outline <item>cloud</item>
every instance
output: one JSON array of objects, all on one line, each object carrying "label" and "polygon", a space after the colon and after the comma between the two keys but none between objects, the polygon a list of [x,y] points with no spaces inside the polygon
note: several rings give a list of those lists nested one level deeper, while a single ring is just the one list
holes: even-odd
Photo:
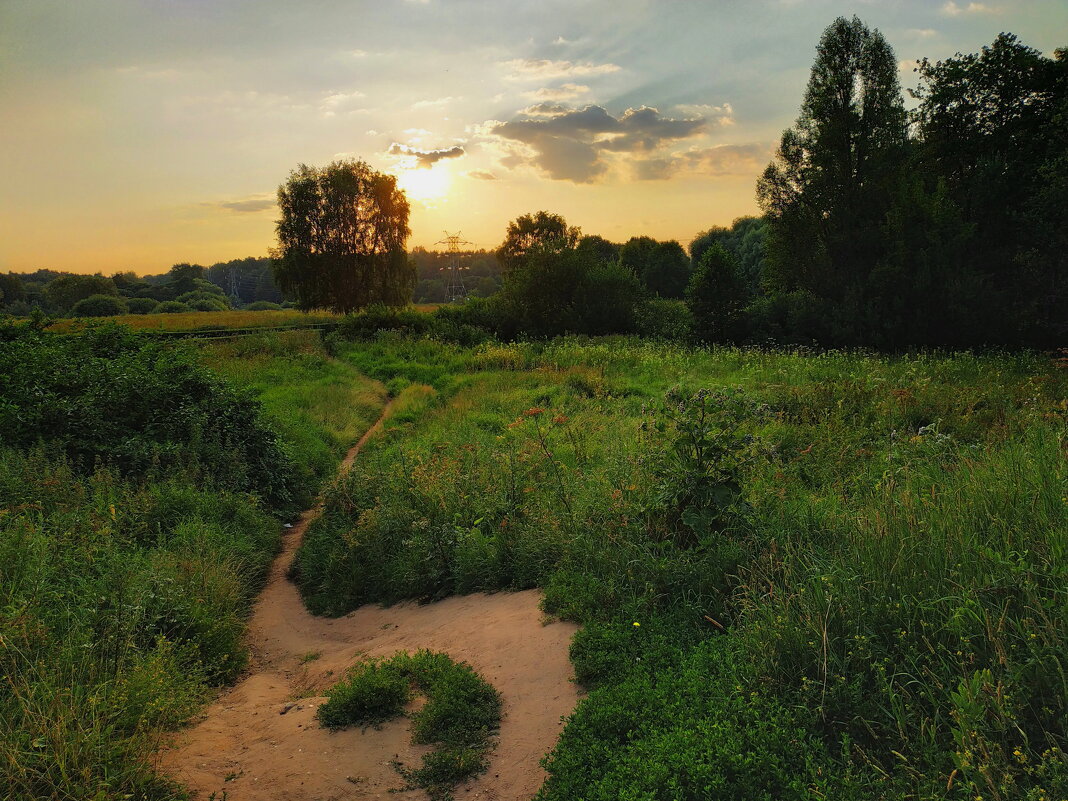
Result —
[{"label": "cloud", "polygon": [[898,61],[897,67],[899,72],[912,72],[917,69],[919,65],[919,61],[912,59]]},{"label": "cloud", "polygon": [[681,104],[674,106],[677,111],[692,117],[697,116],[712,120],[722,126],[735,125],[733,108],[729,102],[721,105],[701,104]]},{"label": "cloud", "polygon": [[508,80],[529,80],[536,79],[540,80],[576,76],[593,76],[614,73],[621,69],[618,65],[610,63],[596,64],[589,62],[579,63],[563,60],[533,59],[516,59],[500,63],[513,72],[508,76]]},{"label": "cloud", "polygon": [[525,97],[538,101],[562,101],[571,100],[590,91],[588,86],[571,83],[564,83],[557,87],[543,88],[537,90],[523,93]]},{"label": "cloud", "polygon": [[974,2],[970,2],[965,5],[960,5],[952,0],[950,0],[941,7],[941,13],[946,16],[958,16],[964,14],[1000,14],[1002,10],[998,7],[990,6],[984,3]]},{"label": "cloud", "polygon": [[664,157],[641,160],[634,164],[635,176],[640,180],[663,180],[682,173],[720,177],[734,175],[754,175],[765,165],[772,155],[772,148],[767,144],[752,143],[748,144],[727,144],[704,148],[694,148]]},{"label": "cloud", "polygon": [[580,109],[551,104],[537,104],[510,121],[485,123],[479,131],[511,146],[502,164],[509,167],[524,163],[536,166],[554,179],[585,183],[592,182],[606,173],[609,167],[608,154],[651,154],[671,143],[703,134],[708,126],[705,118],[675,119],[662,117],[657,109],[646,106],[628,109],[616,118],[601,106],[588,105]]},{"label": "cloud", "polygon": [[926,39],[937,37],[938,33],[935,29],[927,28],[922,29],[910,29],[905,32],[917,38]]},{"label": "cloud", "polygon": [[473,170],[466,173],[467,176],[478,180],[497,180],[496,176],[491,172],[484,170]]},{"label": "cloud", "polygon": [[420,150],[409,146],[394,142],[387,151],[388,155],[414,157],[418,167],[429,168],[439,161],[445,159],[457,158],[465,155],[465,149],[458,145],[447,149],[429,150]]},{"label": "cloud", "polygon": [[459,98],[449,96],[431,100],[424,100],[413,103],[410,109],[414,111],[427,108],[435,108],[443,106]]},{"label": "cloud", "polygon": [[207,201],[200,203],[201,206],[238,213],[252,213],[259,212],[274,208],[276,204],[276,197],[272,194],[261,193],[237,199],[230,200]]},{"label": "cloud", "polygon": [[363,92],[354,91],[349,93],[336,92],[323,97],[319,104],[319,108],[323,116],[331,117],[341,114],[350,114],[366,112],[361,102],[365,96]]}]

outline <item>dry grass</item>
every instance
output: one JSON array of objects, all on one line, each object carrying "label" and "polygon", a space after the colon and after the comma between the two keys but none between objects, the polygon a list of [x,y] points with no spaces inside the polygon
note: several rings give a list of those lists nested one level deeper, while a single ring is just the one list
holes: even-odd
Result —
[{"label": "dry grass", "polygon": [[340,315],[324,312],[305,313],[295,310],[255,311],[229,310],[218,312],[193,312],[170,314],[125,315],[103,318],[71,318],[60,320],[51,326],[51,330],[58,331],[74,330],[91,322],[104,321],[126,325],[138,330],[178,331],[183,330],[229,328],[271,327],[340,320]]}]

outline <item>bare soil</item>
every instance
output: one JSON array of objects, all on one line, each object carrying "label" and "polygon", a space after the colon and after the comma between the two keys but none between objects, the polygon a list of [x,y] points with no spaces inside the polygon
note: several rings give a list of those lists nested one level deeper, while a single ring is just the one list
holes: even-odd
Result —
[{"label": "bare soil", "polygon": [[[287,573],[307,527],[322,510],[317,506],[306,511],[288,533],[249,623],[250,670],[236,686],[225,691],[194,725],[178,733],[160,755],[160,768],[184,783],[203,801],[212,796],[230,801],[333,801],[337,799],[423,799],[423,791],[395,792],[404,785],[390,761],[416,765],[425,749],[410,745],[409,721],[402,717],[378,727],[331,732],[319,727],[314,716],[324,691],[360,659],[428,648],[468,662],[502,693],[504,711],[499,739],[486,774],[455,793],[458,799],[509,801],[531,798],[545,778],[539,760],[555,745],[564,717],[572,712],[578,697],[568,657],[568,645],[577,627],[563,622],[544,622],[537,591],[462,596],[427,605],[407,603],[387,608],[364,606],[338,619],[315,617],[307,611]],[[348,454],[340,470],[347,470],[365,442],[376,433],[389,411],[388,406],[381,419]]]}]

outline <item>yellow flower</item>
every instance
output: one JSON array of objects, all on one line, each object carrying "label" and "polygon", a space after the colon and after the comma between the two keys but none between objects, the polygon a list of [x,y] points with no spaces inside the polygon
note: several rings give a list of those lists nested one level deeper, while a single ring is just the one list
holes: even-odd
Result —
[{"label": "yellow flower", "polygon": [[632,623],[634,627],[639,627],[640,625],[640,623],[636,621]]}]

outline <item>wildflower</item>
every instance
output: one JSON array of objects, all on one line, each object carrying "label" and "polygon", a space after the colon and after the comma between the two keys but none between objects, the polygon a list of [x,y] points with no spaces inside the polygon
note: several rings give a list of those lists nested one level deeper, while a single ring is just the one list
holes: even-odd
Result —
[{"label": "wildflower", "polygon": [[537,407],[532,407],[522,414],[526,417],[535,417],[544,413],[544,409]]},{"label": "wildflower", "polygon": [[631,624],[635,627],[640,627],[640,623],[636,621]]},{"label": "wildflower", "polygon": [[568,422],[568,417],[562,415],[558,415],[553,418],[553,422],[557,424],[562,424]]}]

